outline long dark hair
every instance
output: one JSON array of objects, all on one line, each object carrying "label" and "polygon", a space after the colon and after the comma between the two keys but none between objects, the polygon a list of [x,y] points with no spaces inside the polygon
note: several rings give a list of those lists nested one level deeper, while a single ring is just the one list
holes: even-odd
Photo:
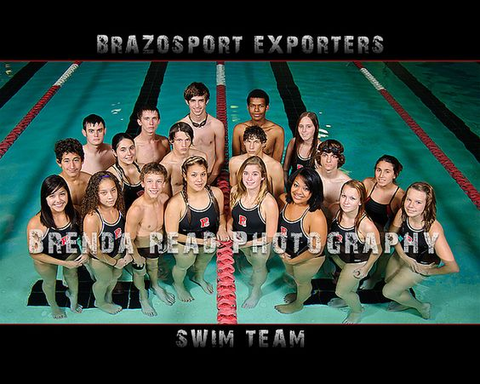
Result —
[{"label": "long dark hair", "polygon": [[78,215],[74,207],[68,185],[64,178],[56,174],[46,177],[41,186],[40,197],[41,202],[40,219],[41,223],[48,228],[57,228],[51,210],[47,203],[46,198],[57,191],[58,189],[63,188],[67,191],[68,201],[65,208],[65,213],[72,224],[76,224],[78,220]]},{"label": "long dark hair", "polygon": [[300,135],[298,127],[301,121],[304,117],[308,117],[312,122],[314,126],[315,130],[312,145],[310,149],[308,157],[309,157],[309,165],[313,167],[314,165],[317,149],[319,142],[318,136],[319,128],[319,123],[318,118],[315,112],[306,111],[301,114],[298,119],[296,124],[295,137],[295,143],[294,154],[297,154],[298,149],[303,141]]},{"label": "long dark hair", "polygon": [[318,173],[313,168],[307,167],[302,167],[294,172],[289,178],[287,183],[286,192],[286,199],[287,203],[293,202],[291,195],[291,188],[296,177],[299,176],[301,177],[309,189],[311,193],[311,195],[307,203],[310,206],[309,211],[312,212],[320,209],[323,202],[324,197],[323,190],[323,184],[321,179]]}]

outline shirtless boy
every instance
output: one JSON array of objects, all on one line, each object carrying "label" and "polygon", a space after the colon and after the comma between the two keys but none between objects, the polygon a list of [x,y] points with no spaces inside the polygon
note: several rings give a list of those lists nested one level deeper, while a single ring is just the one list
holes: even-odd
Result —
[{"label": "shirtless boy", "polygon": [[194,132],[192,128],[189,124],[182,122],[176,122],[171,128],[169,132],[169,140],[172,145],[172,151],[167,154],[160,163],[166,168],[168,178],[168,182],[165,188],[165,192],[170,196],[172,196],[179,192],[183,187],[182,163],[190,156],[200,156],[207,159],[207,154],[191,147],[194,139]]},{"label": "shirtless boy", "polygon": [[77,139],[69,138],[56,142],[54,149],[56,156],[56,161],[62,170],[59,175],[66,181],[70,192],[74,207],[79,212],[81,212],[81,207],[86,188],[91,175],[81,170],[84,160],[84,153],[82,145]]},{"label": "shirtless boy", "polygon": [[281,163],[265,153],[263,150],[267,141],[267,137],[265,132],[261,127],[253,125],[246,128],[243,134],[243,144],[246,150],[246,153],[232,157],[229,162],[230,186],[232,187],[238,183],[237,173],[241,165],[248,157],[257,156],[263,160],[265,164],[272,195],[277,199],[284,191],[284,176],[283,167]]},{"label": "shirtless boy", "polygon": [[184,99],[189,108],[189,113],[179,122],[184,122],[190,125],[193,129],[194,135],[193,147],[198,150],[206,153],[208,165],[208,175],[207,184],[211,185],[218,176],[225,160],[225,129],[222,122],[206,112],[206,107],[209,101],[210,95],[208,88],[203,83],[193,82],[184,90]]},{"label": "shirtless boy", "polygon": [[136,157],[137,162],[141,168],[145,164],[151,162],[160,162],[163,158],[170,150],[169,142],[167,138],[156,133],[160,120],[159,109],[155,106],[145,106],[140,108],[137,114],[137,122],[141,129],[139,135],[135,137]]},{"label": "shirtless boy", "polygon": [[345,164],[344,148],[342,144],[336,140],[330,139],[321,143],[319,146],[316,159],[317,165],[316,169],[322,179],[324,200],[323,201],[323,208],[328,224],[332,220],[339,208],[340,191],[344,183],[351,179],[346,173],[339,169],[339,168]]},{"label": "shirtless boy", "polygon": [[267,137],[267,141],[264,147],[263,152],[278,161],[282,163],[285,136],[283,128],[275,123],[266,119],[266,113],[269,108],[269,97],[265,91],[259,89],[255,89],[248,94],[247,101],[247,106],[251,119],[245,122],[237,124],[234,128],[232,142],[232,156],[236,156],[246,152],[245,146],[243,142],[243,134],[246,128],[253,125],[260,126],[264,131]]},{"label": "shirtless boy", "polygon": [[83,171],[92,175],[97,172],[105,170],[115,163],[115,159],[112,150],[111,145],[104,143],[104,139],[106,132],[106,126],[103,118],[95,114],[91,114],[84,118],[83,123],[82,134],[86,137],[87,142],[83,147],[85,157],[82,168]]},{"label": "shirtless boy", "polygon": [[164,208],[168,197],[163,191],[167,175],[164,167],[155,162],[144,165],[140,177],[145,193],[134,201],[127,213],[126,220],[126,231],[130,236],[134,251],[132,264],[133,268],[133,283],[139,291],[141,308],[143,313],[148,316],[156,316],[157,313],[148,300],[148,293],[145,287],[144,275],[149,274],[151,287],[159,299],[168,305],[172,305],[175,300],[174,295],[169,293],[163,288],[159,286],[158,281],[159,259],[163,250],[162,240],[164,236]]}]

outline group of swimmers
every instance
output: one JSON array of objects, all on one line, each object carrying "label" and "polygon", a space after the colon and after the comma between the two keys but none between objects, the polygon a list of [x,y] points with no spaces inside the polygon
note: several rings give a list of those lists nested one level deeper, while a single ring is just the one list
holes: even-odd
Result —
[{"label": "group of swimmers", "polygon": [[[217,242],[233,241],[235,255],[243,255],[252,267],[251,290],[241,307],[254,308],[262,297],[262,287],[268,276],[267,262],[273,257],[280,257],[296,290],[274,308],[283,314],[300,311],[312,293],[312,282],[328,256],[338,268],[332,277],[336,285],[336,297],[328,304],[333,307],[349,307],[346,323],[360,322],[363,309],[357,291],[361,289],[373,289],[378,282],[384,281],[383,295],[392,300],[389,310],[415,309],[427,320],[430,315],[430,303],[420,302],[409,290],[430,275],[458,272],[459,268],[436,218],[436,203],[434,189],[426,182],[413,183],[405,191],[395,183],[403,167],[395,157],[383,154],[374,165],[374,175],[361,181],[352,179],[340,168],[345,164],[344,147],[335,139],[319,140],[319,120],[314,112],[304,112],[299,116],[294,136],[285,147],[284,128],[266,119],[270,99],[263,90],[255,89],[247,96],[247,106],[251,119],[234,127],[232,138],[232,156],[228,163],[230,190],[229,202],[215,184],[225,162],[225,130],[222,122],[208,113],[209,90],[203,83],[193,82],[183,92],[190,113],[171,126],[167,137],[156,134],[161,118],[157,106],[145,106],[137,111],[138,135],[119,133],[113,137],[111,146],[104,142],[106,123],[98,114],[84,118],[82,132],[88,142],[84,145],[74,138],[59,140],[55,146],[56,160],[62,171],[45,179],[41,187],[41,210],[30,221],[27,228],[29,249],[36,269],[43,279],[42,287],[55,319],[67,316],[55,301],[55,285],[58,266],[62,266],[71,310],[80,313],[82,308],[78,301],[78,267],[85,265],[94,280],[92,288],[96,307],[110,314],[119,313],[123,308],[113,302],[112,294],[125,266],[131,264],[134,284],[139,291],[142,312],[150,317],[157,314],[145,285],[145,275],[149,277],[151,291],[167,305],[173,305],[177,298],[185,303],[195,300],[184,283],[187,276],[209,294],[214,292],[213,285],[205,280],[205,271],[216,251]],[[159,265],[163,265],[164,253],[172,253],[175,263],[171,271],[175,295],[159,284]]]}]

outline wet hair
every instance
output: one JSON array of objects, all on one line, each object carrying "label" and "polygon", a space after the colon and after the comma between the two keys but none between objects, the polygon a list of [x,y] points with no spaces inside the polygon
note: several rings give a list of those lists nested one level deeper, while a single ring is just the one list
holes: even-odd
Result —
[{"label": "wet hair", "polygon": [[138,118],[140,120],[144,111],[153,111],[157,113],[159,118],[160,118],[160,114],[159,110],[156,105],[151,104],[147,104],[142,106],[136,111],[137,120]]},{"label": "wet hair", "polygon": [[320,209],[323,202],[324,197],[323,190],[323,184],[321,179],[319,175],[314,168],[307,167],[302,167],[290,175],[287,182],[286,191],[286,199],[287,203],[292,203],[291,190],[294,181],[297,177],[301,177],[309,189],[311,193],[311,195],[307,203],[310,206],[309,211],[312,212]]},{"label": "wet hair", "polygon": [[175,134],[178,132],[183,132],[187,134],[190,138],[192,143],[193,143],[194,136],[194,132],[191,126],[188,124],[184,122],[178,122],[174,124],[173,124],[169,132],[169,142],[173,142],[175,138]]},{"label": "wet hair", "polygon": [[[206,159],[200,156],[190,156],[183,162],[182,167],[183,183],[183,187],[182,191],[186,205],[186,214],[188,222],[191,223],[191,211],[188,202],[188,198],[186,176],[189,168],[194,165],[199,165],[204,167],[206,172],[208,171],[208,164]],[[209,185],[206,185],[205,188],[212,198],[215,210],[217,215],[217,219],[219,220],[220,214],[220,210],[219,205]]]},{"label": "wet hair", "polygon": [[[354,189],[358,192],[360,203],[360,205],[354,222],[355,228],[358,228],[361,220],[366,213],[365,206],[365,201],[367,198],[367,192],[363,182],[357,180],[351,179],[344,183],[341,188],[340,193],[340,197],[342,193],[345,186],[348,186]],[[343,211],[340,206],[338,213],[338,222],[342,220]]]},{"label": "wet hair", "polygon": [[243,141],[246,141],[252,138],[260,140],[263,145],[267,140],[267,137],[265,131],[260,127],[256,125],[253,125],[246,128],[243,135]]},{"label": "wet hair", "polygon": [[168,173],[166,169],[162,164],[155,162],[151,162],[146,164],[145,164],[142,169],[140,175],[140,181],[144,183],[145,175],[150,174],[163,175],[166,181],[168,177]]},{"label": "wet hair", "polygon": [[187,87],[184,92],[184,98],[186,101],[190,101],[193,97],[200,96],[205,96],[205,100],[208,101],[210,97],[210,93],[208,87],[207,89],[206,85],[200,82],[194,82],[187,86]]},{"label": "wet hair", "polygon": [[82,202],[82,220],[86,215],[91,213],[97,209],[99,205],[99,186],[101,182],[106,179],[109,179],[113,181],[116,187],[117,191],[117,199],[115,203],[114,207],[118,210],[123,214],[125,214],[125,206],[124,199],[122,191],[118,178],[108,171],[99,171],[91,176],[86,189],[84,198]]},{"label": "wet hair", "polygon": [[414,189],[418,191],[426,193],[426,203],[425,208],[423,213],[424,227],[426,231],[429,231],[431,226],[436,219],[436,199],[435,192],[432,186],[425,182],[414,182],[406,190],[401,202],[402,216],[402,221],[404,221],[408,218],[404,207],[408,191],[411,189]]},{"label": "wet hair", "polygon": [[253,98],[260,98],[265,100],[265,103],[267,107],[269,104],[269,97],[267,93],[263,90],[259,89],[254,89],[248,94],[247,99],[247,105],[251,104],[250,103],[250,99]]},{"label": "wet hair", "polygon": [[402,165],[396,157],[390,155],[384,154],[376,161],[374,169],[375,170],[379,162],[383,161],[392,164],[394,173],[395,175],[395,179],[399,176],[400,172],[404,169]]},{"label": "wet hair", "polygon": [[78,215],[74,207],[68,185],[64,178],[58,175],[50,175],[42,182],[40,194],[40,201],[41,205],[40,214],[40,222],[48,228],[56,228],[55,222],[51,210],[46,201],[47,197],[54,193],[61,188],[66,189],[68,200],[65,209],[65,213],[72,224],[78,223]]},{"label": "wet hair", "polygon": [[102,123],[105,128],[106,126],[104,119],[98,115],[94,114],[90,114],[83,119],[83,121],[82,126],[85,131],[88,124],[93,125]]},{"label": "wet hair", "polygon": [[248,165],[255,165],[259,167],[261,175],[264,179],[261,184],[259,192],[256,200],[255,205],[259,204],[265,197],[268,193],[272,191],[268,177],[267,170],[266,166],[264,162],[260,157],[256,156],[251,156],[246,159],[241,165],[237,173],[237,178],[238,182],[235,189],[230,196],[230,206],[234,207],[237,202],[246,194],[247,190],[243,181],[243,173],[245,169]]},{"label": "wet hair", "polygon": [[342,144],[338,141],[333,139],[329,139],[322,142],[318,147],[316,159],[319,164],[321,164],[320,158],[323,153],[331,153],[338,158],[338,168],[341,168],[345,164],[346,160],[344,154],[344,148]]},{"label": "wet hair", "polygon": [[312,122],[315,128],[315,130],[312,145],[310,149],[309,156],[310,159],[309,164],[310,166],[314,166],[315,159],[318,145],[319,141],[318,137],[319,127],[319,123],[317,115],[313,112],[305,111],[299,117],[296,124],[295,135],[295,143],[294,154],[296,154],[299,146],[304,142],[299,133],[298,127],[301,121],[304,117],[308,117]]},{"label": "wet hair", "polygon": [[83,163],[85,157],[83,147],[81,143],[77,139],[73,138],[68,138],[66,139],[60,140],[55,143],[54,150],[57,161],[61,163],[64,154],[73,153],[79,155]]}]

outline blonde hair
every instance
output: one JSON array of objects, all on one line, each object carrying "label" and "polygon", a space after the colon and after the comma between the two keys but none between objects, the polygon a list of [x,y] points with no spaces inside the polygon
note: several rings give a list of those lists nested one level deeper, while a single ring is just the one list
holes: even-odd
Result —
[{"label": "blonde hair", "polygon": [[247,190],[243,182],[243,173],[245,169],[248,165],[255,165],[259,167],[262,176],[264,180],[262,181],[258,195],[256,200],[255,205],[259,204],[271,190],[270,183],[268,179],[267,171],[266,166],[262,159],[257,156],[251,156],[246,159],[242,164],[237,172],[237,178],[238,182],[236,188],[232,189],[230,196],[230,206],[234,207],[237,202],[246,194]]}]

